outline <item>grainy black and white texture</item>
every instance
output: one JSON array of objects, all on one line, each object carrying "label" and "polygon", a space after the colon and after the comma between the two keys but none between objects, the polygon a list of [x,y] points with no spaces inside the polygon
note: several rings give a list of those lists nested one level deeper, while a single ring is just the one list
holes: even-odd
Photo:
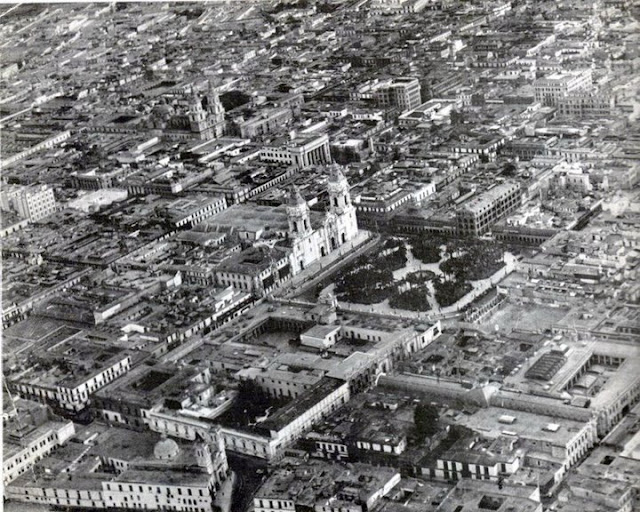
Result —
[{"label": "grainy black and white texture", "polygon": [[201,2],[0,3],[0,241],[2,249],[3,497],[7,511],[362,512],[629,512],[640,509],[640,289],[638,269],[640,245],[639,8],[629,0],[230,0]]}]

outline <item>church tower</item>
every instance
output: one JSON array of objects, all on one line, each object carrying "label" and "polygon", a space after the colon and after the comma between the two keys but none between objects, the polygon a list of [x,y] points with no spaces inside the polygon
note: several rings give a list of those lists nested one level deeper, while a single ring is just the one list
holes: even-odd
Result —
[{"label": "church tower", "polygon": [[196,92],[192,90],[189,105],[189,122],[191,132],[196,133],[201,140],[207,140],[221,137],[224,132],[224,121],[225,112],[224,108],[215,89],[210,83],[208,89],[202,100]]},{"label": "church tower", "polygon": [[330,205],[330,213],[336,216],[336,225],[339,243],[342,244],[356,237],[358,233],[356,210],[351,201],[348,182],[338,165],[334,164],[331,169],[328,185],[328,190]]},{"label": "church tower", "polygon": [[208,117],[211,128],[213,138],[218,138],[222,136],[224,131],[225,117],[225,110],[221,102],[216,89],[209,83],[208,91],[206,97],[206,108],[208,113]]},{"label": "church tower", "polygon": [[330,211],[340,215],[345,212],[348,206],[351,206],[351,201],[348,182],[337,164],[334,164],[331,169],[328,185],[328,190],[330,201]]},{"label": "church tower", "polygon": [[311,233],[310,211],[307,203],[296,186],[292,186],[287,203],[286,210],[289,223],[289,234],[295,238],[301,238]]}]

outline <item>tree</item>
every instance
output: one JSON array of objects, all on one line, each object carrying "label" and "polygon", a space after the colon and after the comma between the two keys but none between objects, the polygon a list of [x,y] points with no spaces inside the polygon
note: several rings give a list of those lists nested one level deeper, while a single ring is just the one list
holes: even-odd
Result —
[{"label": "tree", "polygon": [[420,440],[424,440],[426,437],[434,435],[438,430],[437,423],[439,419],[439,415],[437,407],[434,406],[429,403],[420,402],[417,406],[414,412],[414,421],[416,433]]},{"label": "tree", "polygon": [[219,98],[226,112],[238,107],[247,103],[251,100],[251,96],[241,91],[237,90],[232,90],[219,95]]}]

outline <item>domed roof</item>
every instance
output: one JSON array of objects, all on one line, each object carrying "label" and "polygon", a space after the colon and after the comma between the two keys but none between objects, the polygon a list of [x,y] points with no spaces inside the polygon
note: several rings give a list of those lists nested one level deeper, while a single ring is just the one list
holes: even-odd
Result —
[{"label": "domed roof", "polygon": [[168,438],[164,438],[157,442],[154,448],[154,457],[161,460],[172,459],[178,455],[180,451],[178,444],[173,440]]},{"label": "domed roof", "polygon": [[340,168],[340,166],[336,164],[332,165],[330,172],[329,181],[329,182],[338,183],[340,183],[346,179]]},{"label": "domed roof", "polygon": [[297,206],[306,205],[306,200],[302,196],[298,188],[295,185],[291,187],[287,203],[290,206]]}]

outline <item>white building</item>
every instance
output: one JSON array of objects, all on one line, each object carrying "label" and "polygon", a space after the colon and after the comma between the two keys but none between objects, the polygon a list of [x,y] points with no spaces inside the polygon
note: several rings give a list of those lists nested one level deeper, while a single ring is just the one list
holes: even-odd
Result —
[{"label": "white building", "polygon": [[[277,459],[283,455],[285,449],[307,432],[319,421],[346,403],[351,396],[348,382],[328,377],[324,377],[300,393],[297,398],[255,425],[243,428],[219,427],[219,436],[224,442],[226,450],[269,460]],[[151,413],[148,423],[150,430],[186,439],[193,439],[199,436],[205,438],[210,435],[211,423],[192,416],[188,416],[172,411],[165,411],[164,414]]]},{"label": "white building", "polygon": [[290,247],[291,251],[290,255],[291,265],[294,275],[316,261],[337,249],[355,238],[358,234],[358,228],[355,208],[351,201],[348,182],[337,165],[332,168],[328,186],[330,209],[322,225],[314,229],[311,223],[309,206],[297,189],[293,189],[287,205],[287,215],[289,222]]},{"label": "white building", "polygon": [[332,325],[315,325],[300,335],[300,340],[302,345],[323,350],[329,348],[335,344],[337,340],[341,327]]},{"label": "white building", "polygon": [[[22,397],[50,404],[69,412],[76,413],[86,408],[92,394],[130,370],[132,357],[126,351],[118,350],[114,353],[84,337],[74,337],[68,339],[46,352],[25,370],[14,375],[7,382],[10,388]],[[65,349],[74,356],[62,360],[61,354],[65,354]]]},{"label": "white building", "polygon": [[12,501],[70,508],[122,510],[140,509],[151,510],[168,510],[190,512],[213,512],[216,491],[228,474],[228,467],[222,443],[217,446],[204,442],[198,442],[191,445],[181,445],[170,439],[162,439],[150,445],[148,441],[156,436],[128,431],[111,429],[98,438],[95,446],[90,448],[87,459],[95,461],[92,465],[84,464],[82,468],[35,478],[25,474],[5,488],[5,498]]},{"label": "white building", "polygon": [[25,187],[19,186],[5,186],[0,196],[0,206],[3,211],[13,211],[25,219],[35,222],[48,217],[55,213],[57,206],[53,189],[50,188],[46,185]]},{"label": "white building", "polygon": [[534,84],[535,100],[547,106],[554,106],[560,98],[562,98],[575,91],[588,89],[592,84],[592,71],[589,69],[562,73],[555,73],[540,79],[536,80]]},{"label": "white building", "polygon": [[329,164],[331,161],[329,142],[329,137],[325,134],[319,136],[296,139],[286,144],[270,146],[265,146],[260,150],[259,157],[261,161],[280,163],[298,168],[305,168],[311,165]]},{"label": "white building", "polygon": [[[15,410],[17,414],[3,420],[3,482],[5,486],[29,470],[39,460],[48,455],[56,448],[62,445],[75,434],[74,424],[70,421],[51,421],[46,418],[46,407],[39,404],[18,399],[13,405],[15,409],[7,407],[10,412]],[[40,420],[36,420],[39,414]]]}]

